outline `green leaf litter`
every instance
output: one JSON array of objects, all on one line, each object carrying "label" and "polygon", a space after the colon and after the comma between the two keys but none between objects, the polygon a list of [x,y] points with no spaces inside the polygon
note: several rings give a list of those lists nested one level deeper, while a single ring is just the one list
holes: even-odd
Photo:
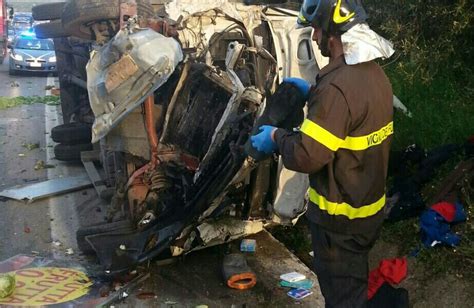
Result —
[{"label": "green leaf litter", "polygon": [[47,95],[49,96],[29,96],[7,97],[0,97],[0,109],[10,108],[22,105],[30,105],[38,103],[41,104],[51,105],[55,106],[56,105],[60,105],[60,100],[59,96]]}]

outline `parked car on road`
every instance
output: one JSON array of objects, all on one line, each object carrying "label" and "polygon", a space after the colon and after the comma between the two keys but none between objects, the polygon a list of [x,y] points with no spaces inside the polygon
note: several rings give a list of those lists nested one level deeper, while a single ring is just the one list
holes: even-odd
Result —
[{"label": "parked car on road", "polygon": [[56,57],[53,40],[49,39],[37,39],[32,32],[26,32],[19,35],[10,46],[9,73],[10,75],[14,75],[20,72],[39,72],[56,73]]},{"label": "parked car on road", "polygon": [[20,31],[25,31],[31,28],[33,24],[34,19],[33,21],[32,13],[30,12],[16,12],[18,13],[14,13],[11,23],[12,28],[14,28],[17,33],[22,32]]}]

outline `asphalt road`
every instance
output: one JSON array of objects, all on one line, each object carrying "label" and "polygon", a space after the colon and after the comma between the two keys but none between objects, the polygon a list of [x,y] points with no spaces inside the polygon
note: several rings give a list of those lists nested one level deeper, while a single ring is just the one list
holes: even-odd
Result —
[{"label": "asphalt road", "polygon": [[[286,296],[286,290],[278,287],[278,278],[280,274],[297,270],[306,274],[316,280],[315,276],[285,248],[265,233],[258,235],[259,251],[247,260],[257,274],[258,285],[250,291],[238,291],[227,288],[222,281],[220,263],[228,247],[224,246],[208,249],[188,255],[167,266],[158,266],[151,262],[145,271],[150,272],[152,277],[124,302],[119,306],[134,307],[193,307],[203,303],[211,307],[283,307],[295,305],[295,301]],[[100,221],[105,210],[103,202],[99,198],[93,188],[40,200],[28,204],[15,200],[0,201],[0,261],[21,254],[36,254],[43,257],[86,264],[95,263],[94,259],[84,257],[77,248],[75,232],[80,225],[89,224]],[[53,142],[49,135],[50,129],[61,123],[60,107],[34,104],[0,110],[0,175],[0,190],[19,185],[83,174],[85,170],[79,165],[65,164],[54,159]],[[42,96],[48,93],[45,87],[57,83],[56,77],[48,76],[35,76],[25,75],[12,77],[8,75],[8,63],[4,63],[0,68],[0,96],[8,97],[23,96]],[[313,290],[315,294],[298,304],[307,307],[323,307],[323,302],[317,285]],[[34,166],[40,160],[55,167],[35,171]],[[29,150],[23,145],[39,143],[39,148]],[[73,248],[74,255],[65,254],[68,248]],[[145,292],[146,298],[138,297]]]},{"label": "asphalt road", "polygon": [[[49,106],[42,104],[20,106],[0,111],[0,172],[3,176],[0,181],[0,190],[14,186],[85,173],[82,167],[67,165],[54,159],[53,148],[54,143],[49,136],[50,129],[61,122],[60,110],[59,106]],[[38,201],[30,204],[11,200],[0,203],[1,218],[0,231],[0,261],[21,253],[37,252],[44,256],[51,256],[57,258],[66,257],[65,252],[68,247],[76,251],[76,243],[73,230],[78,227],[78,212],[81,208],[78,204],[89,204],[96,198],[94,190],[90,189],[62,196]],[[47,94],[46,86],[56,84],[57,80],[53,76],[23,74],[19,76],[8,76],[8,61],[0,65],[0,96],[8,97],[25,96],[43,96]],[[35,170],[35,165],[38,161],[42,161],[55,167],[53,168]],[[30,150],[25,146],[39,143],[39,148]],[[53,242],[61,243],[61,246],[54,245]]]}]

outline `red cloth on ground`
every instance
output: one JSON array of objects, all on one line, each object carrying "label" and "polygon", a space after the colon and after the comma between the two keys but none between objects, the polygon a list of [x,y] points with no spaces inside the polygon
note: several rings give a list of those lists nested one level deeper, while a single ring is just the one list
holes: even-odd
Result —
[{"label": "red cloth on ground", "polygon": [[369,301],[376,293],[377,291],[385,281],[392,284],[398,284],[406,277],[407,273],[407,263],[406,258],[397,258],[393,259],[386,259],[381,261],[378,268],[374,269],[369,273],[368,286],[368,297]]},{"label": "red cloth on ground", "polygon": [[431,209],[435,211],[442,216],[447,222],[451,222],[454,220],[456,212],[456,208],[454,204],[447,202],[439,202],[431,207]]}]

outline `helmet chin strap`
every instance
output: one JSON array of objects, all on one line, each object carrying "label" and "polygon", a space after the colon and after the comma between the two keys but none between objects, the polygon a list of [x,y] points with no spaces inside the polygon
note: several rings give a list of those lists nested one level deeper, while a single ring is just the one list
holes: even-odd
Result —
[{"label": "helmet chin strap", "polygon": [[329,36],[327,32],[323,30],[321,41],[320,49],[321,53],[324,57],[330,57],[331,55],[329,48]]}]

